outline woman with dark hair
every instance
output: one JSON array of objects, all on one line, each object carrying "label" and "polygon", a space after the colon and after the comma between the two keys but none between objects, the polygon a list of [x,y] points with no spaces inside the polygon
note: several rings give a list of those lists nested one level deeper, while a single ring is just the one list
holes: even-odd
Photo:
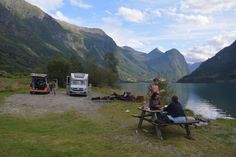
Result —
[{"label": "woman with dark hair", "polygon": [[156,92],[154,93],[153,93],[150,100],[150,104],[149,105],[151,110],[159,110],[161,108],[160,99],[159,100],[160,97],[158,93]]},{"label": "woman with dark hair", "polygon": [[179,103],[178,98],[177,96],[173,96],[172,99],[172,103],[170,103],[165,109],[164,107],[164,111],[167,111],[167,115],[169,119],[175,123],[179,123],[186,122],[186,119],[185,114],[183,110],[182,105]]}]

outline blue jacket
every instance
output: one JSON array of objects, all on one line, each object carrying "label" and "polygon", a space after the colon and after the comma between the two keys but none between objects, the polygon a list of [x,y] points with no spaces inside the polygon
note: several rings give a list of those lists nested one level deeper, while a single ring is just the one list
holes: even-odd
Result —
[{"label": "blue jacket", "polygon": [[172,116],[173,117],[185,117],[185,113],[184,112],[181,104],[179,103],[175,103],[173,102],[170,104],[165,108],[164,107],[164,111],[165,111],[169,112],[167,114]]}]

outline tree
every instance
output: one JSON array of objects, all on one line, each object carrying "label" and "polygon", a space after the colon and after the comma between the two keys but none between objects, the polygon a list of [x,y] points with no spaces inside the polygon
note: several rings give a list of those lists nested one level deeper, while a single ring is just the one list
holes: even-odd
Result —
[{"label": "tree", "polygon": [[73,54],[70,59],[70,63],[72,64],[71,72],[77,73],[80,72],[84,72],[84,68],[82,64],[82,60],[77,54]]},{"label": "tree", "polygon": [[104,73],[105,73],[102,68],[98,67],[95,63],[89,63],[91,64],[87,65],[86,71],[89,75],[89,82],[93,84],[95,86],[101,86],[105,84],[104,81]]},{"label": "tree", "polygon": [[58,85],[61,87],[65,87],[65,84],[66,76],[70,73],[71,69],[72,66],[70,62],[63,57],[61,56],[56,56],[51,58],[50,58],[48,62],[47,69],[48,75],[50,80],[51,79],[58,79]]},{"label": "tree", "polygon": [[106,85],[112,86],[117,82],[119,77],[118,74],[117,66],[118,62],[117,58],[115,57],[113,53],[107,53],[107,55],[106,53],[104,57],[105,63],[105,75],[106,77],[104,78]]},{"label": "tree", "polygon": [[118,73],[117,68],[118,61],[116,57],[115,57],[113,53],[108,53],[104,55],[105,65],[108,70],[114,73]]}]

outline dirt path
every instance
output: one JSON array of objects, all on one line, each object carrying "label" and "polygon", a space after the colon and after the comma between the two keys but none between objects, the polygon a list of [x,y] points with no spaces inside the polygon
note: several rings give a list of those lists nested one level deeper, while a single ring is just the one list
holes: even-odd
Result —
[{"label": "dirt path", "polygon": [[22,94],[18,94],[7,97],[6,97],[5,101],[5,105],[3,105],[0,109],[0,113],[15,114],[20,114],[31,113],[35,115],[37,115],[49,112],[53,112],[58,113],[63,112],[69,110],[77,110],[82,113],[92,113],[96,112],[99,107],[101,107],[102,103],[97,103],[90,100],[91,96],[96,95],[94,93],[86,97],[70,96],[66,95],[66,94],[61,92],[56,95],[55,96],[51,94],[45,95],[38,95]]}]

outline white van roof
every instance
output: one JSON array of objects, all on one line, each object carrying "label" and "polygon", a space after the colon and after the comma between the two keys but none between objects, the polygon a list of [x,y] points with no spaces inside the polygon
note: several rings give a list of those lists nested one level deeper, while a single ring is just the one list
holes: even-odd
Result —
[{"label": "white van roof", "polygon": [[82,73],[71,73],[71,78],[73,79],[84,80],[88,79],[88,74]]}]

